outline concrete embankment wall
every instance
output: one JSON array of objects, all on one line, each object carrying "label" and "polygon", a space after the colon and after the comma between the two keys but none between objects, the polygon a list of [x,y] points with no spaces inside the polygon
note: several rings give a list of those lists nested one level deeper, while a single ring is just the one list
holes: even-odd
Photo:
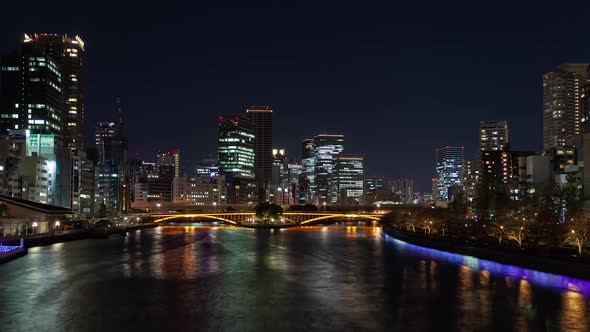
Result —
[{"label": "concrete embankment wall", "polygon": [[509,252],[498,250],[461,245],[451,241],[436,239],[432,239],[397,231],[392,227],[385,225],[382,227],[384,233],[396,239],[416,245],[429,248],[474,257],[504,264],[512,265],[528,269],[572,277],[581,279],[590,280],[590,264],[587,259],[583,258],[570,256],[556,257],[549,257],[537,255],[530,255],[525,252],[521,253]]}]

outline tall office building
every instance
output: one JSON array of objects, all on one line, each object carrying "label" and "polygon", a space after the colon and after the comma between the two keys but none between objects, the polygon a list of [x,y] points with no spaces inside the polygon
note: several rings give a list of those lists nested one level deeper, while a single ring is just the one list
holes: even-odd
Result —
[{"label": "tall office building", "polygon": [[54,134],[60,146],[63,139],[63,111],[62,76],[59,65],[50,56],[35,56],[24,52],[19,55],[15,53],[0,57],[0,93],[2,97],[0,103],[0,130],[3,135],[7,135],[9,130],[24,130],[29,129],[32,134]]},{"label": "tall office building", "polygon": [[409,178],[404,179],[394,180],[392,183],[392,192],[398,197],[400,202],[404,204],[412,204],[414,200],[414,192],[413,179]]},{"label": "tall office building", "polygon": [[314,201],[318,204],[335,204],[338,198],[331,195],[332,176],[333,172],[334,158],[343,152],[344,135],[338,134],[332,135],[330,134],[321,134],[314,137]]},{"label": "tall office building", "polygon": [[251,205],[258,201],[258,194],[255,178],[255,129],[254,125],[248,118],[239,116],[227,117],[219,117],[218,132],[218,147],[219,169],[220,175],[225,175],[226,179],[227,193],[227,204],[246,204]]},{"label": "tall office building", "polygon": [[180,153],[178,148],[176,150],[158,153],[157,159],[157,163],[158,167],[167,166],[172,167],[173,171],[172,177],[180,177]]},{"label": "tall office building", "polygon": [[365,193],[372,194],[376,191],[379,190],[384,189],[386,184],[385,183],[385,179],[382,177],[366,177],[364,181]]},{"label": "tall office building", "polygon": [[360,200],[364,193],[364,155],[342,154],[334,156],[334,166],[331,190],[331,196],[335,198],[337,205],[342,205],[346,206],[353,205],[358,205]]},{"label": "tall office building", "polygon": [[61,103],[62,107],[60,117],[63,127],[63,142],[65,147],[75,150],[83,150],[84,96],[84,72],[85,58],[84,43],[79,36],[71,37],[66,34],[43,34],[31,33],[24,36],[22,47],[22,51],[24,56],[30,59],[40,57],[49,57],[56,62],[61,72]]},{"label": "tall office building", "polygon": [[273,110],[267,106],[251,106],[246,111],[246,117],[254,124],[255,146],[255,175],[260,199],[265,198],[265,187],[271,183],[272,177],[272,166],[273,162],[272,149],[272,120]]},{"label": "tall office building", "polygon": [[581,93],[580,90],[582,84],[589,78],[590,64],[562,64],[555,70],[545,74],[543,77],[543,143],[544,151],[550,151],[556,148],[565,147],[568,139],[576,135],[581,133],[582,116],[580,104]]},{"label": "tall office building", "polygon": [[436,173],[438,178],[437,185],[437,194],[436,196],[438,200],[448,201],[453,199],[450,189],[457,184],[461,184],[461,170],[463,165],[464,155],[464,147],[445,147],[443,148],[436,149]]},{"label": "tall office building", "polygon": [[22,90],[23,88],[22,83],[21,58],[16,52],[12,54],[0,55],[0,135],[8,135],[10,130],[26,129],[26,113],[22,111],[21,104]]},{"label": "tall office building", "polygon": [[236,116],[234,117],[219,117],[218,132],[218,149],[219,167],[220,173],[227,176],[255,179],[255,137],[254,124],[248,119],[244,117]]},{"label": "tall office building", "polygon": [[508,124],[506,120],[498,120],[496,121],[480,121],[480,151],[503,151],[507,150],[509,141],[509,137]]},{"label": "tall office building", "polygon": [[302,151],[301,158],[302,172],[299,183],[299,189],[300,193],[299,198],[300,202],[304,202],[309,203],[314,201],[313,197],[315,192],[315,142],[313,138],[309,138],[302,141]]}]

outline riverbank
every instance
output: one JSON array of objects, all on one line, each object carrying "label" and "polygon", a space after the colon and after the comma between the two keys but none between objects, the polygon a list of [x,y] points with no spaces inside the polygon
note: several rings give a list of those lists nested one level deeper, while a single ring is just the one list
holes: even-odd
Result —
[{"label": "riverbank", "polygon": [[0,264],[10,261],[23,256],[27,255],[28,251],[23,245],[23,241],[21,240],[18,246],[9,246],[2,244],[0,244]]},{"label": "riverbank", "polygon": [[569,256],[563,255],[550,257],[530,254],[523,252],[504,251],[487,248],[483,248],[463,245],[444,239],[426,238],[419,235],[399,231],[390,226],[384,225],[382,229],[385,234],[402,241],[416,245],[429,248],[473,257],[496,262],[544,272],[572,277],[581,279],[590,280],[590,260],[580,257]]},{"label": "riverbank", "polygon": [[24,248],[30,248],[40,246],[45,246],[57,243],[88,239],[95,239],[106,238],[112,235],[119,234],[125,234],[130,231],[147,228],[154,228],[159,226],[154,223],[145,223],[143,224],[136,224],[125,226],[106,228],[98,228],[57,232],[52,233],[30,234],[25,236],[7,237],[0,238],[0,243],[7,245],[16,245],[20,242],[20,238],[24,239]]}]

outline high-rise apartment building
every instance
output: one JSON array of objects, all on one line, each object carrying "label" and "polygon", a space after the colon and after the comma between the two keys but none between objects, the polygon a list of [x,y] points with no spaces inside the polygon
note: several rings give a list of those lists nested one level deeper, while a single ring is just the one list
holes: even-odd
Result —
[{"label": "high-rise apartment building", "polygon": [[580,89],[585,82],[589,78],[590,64],[563,64],[554,70],[545,74],[543,78],[543,143],[544,151],[550,151],[556,148],[565,147],[568,139],[576,135],[581,133],[582,118],[581,103],[580,104],[581,93]]},{"label": "high-rise apartment building", "polygon": [[331,190],[331,197],[336,198],[336,205],[358,205],[361,197],[363,196],[364,190],[364,155],[342,154],[334,155],[334,165]]},{"label": "high-rise apartment building", "polygon": [[272,169],[273,161],[272,150],[273,146],[272,141],[272,128],[273,110],[268,106],[251,106],[246,111],[246,117],[254,124],[255,146],[255,173],[256,183],[258,187],[260,200],[265,197],[265,187],[271,183],[272,177]]},{"label": "high-rise apartment building", "polygon": [[475,199],[477,190],[477,186],[480,181],[481,174],[480,169],[481,165],[479,161],[475,160],[464,160],[463,165],[461,172],[461,181],[463,189],[467,202],[471,202]]},{"label": "high-rise apartment building", "polygon": [[[61,74],[60,84],[58,84],[61,90],[60,95],[62,108],[59,109],[61,122],[64,148],[65,147],[75,150],[83,150],[83,142],[84,102],[84,74],[85,58],[84,43],[79,36],[71,37],[65,34],[45,34],[31,33],[25,35],[23,40],[22,49],[24,60],[30,62],[32,59],[39,60],[44,57],[49,57],[57,64],[58,70]],[[45,58],[46,65],[49,66],[49,61]]]},{"label": "high-rise apartment building", "polygon": [[461,184],[461,170],[463,165],[464,155],[464,147],[445,147],[443,148],[436,149],[436,173],[438,177],[437,186],[437,199],[445,201],[453,200],[452,194],[450,190],[454,185]]},{"label": "high-rise apartment building", "polygon": [[582,117],[581,121],[582,121],[581,129],[584,134],[590,132],[590,78],[581,85],[580,92],[580,109]]},{"label": "high-rise apartment building", "polygon": [[509,137],[508,125],[507,121],[503,120],[496,121],[480,121],[480,151],[504,151],[508,149]]},{"label": "high-rise apartment building", "polygon": [[332,179],[334,160],[335,157],[343,152],[344,135],[339,134],[321,134],[314,137],[314,191],[315,191],[313,199],[318,204],[335,204],[337,201],[337,197],[332,197],[331,192]]},{"label": "high-rise apartment building", "polygon": [[510,177],[510,171],[511,158],[508,152],[509,144],[509,133],[507,121],[503,120],[497,121],[480,121],[480,166],[483,188],[487,188],[490,192],[495,192],[499,184],[508,184]]}]

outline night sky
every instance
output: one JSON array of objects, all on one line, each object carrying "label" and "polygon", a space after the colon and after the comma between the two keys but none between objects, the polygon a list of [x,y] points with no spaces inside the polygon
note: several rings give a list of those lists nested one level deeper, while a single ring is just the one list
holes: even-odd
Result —
[{"label": "night sky", "polygon": [[418,191],[430,191],[430,180],[434,174],[434,148],[448,145],[465,146],[466,159],[474,157],[477,150],[479,120],[508,119],[513,149],[540,149],[542,140],[542,74],[563,62],[590,62],[590,4],[542,6],[535,2],[499,7],[494,2],[451,5],[447,2],[394,4],[325,2],[277,1],[266,3],[244,1],[238,5],[223,1],[193,2],[160,1],[156,7],[145,2],[111,1],[44,1],[2,3],[0,18],[0,51],[9,51],[17,47],[24,32],[66,33],[81,35],[86,42],[87,62],[86,111],[86,141],[90,142],[96,121],[116,120],[114,100],[118,94],[122,97],[131,153],[141,152],[145,159],[152,159],[157,151],[179,147],[185,168],[216,150],[217,116],[243,114],[248,105],[271,105],[275,111],[274,144],[286,147],[291,157],[300,158],[300,140],[321,133],[344,133],[346,153],[366,153],[367,174],[391,177],[413,177]]}]

